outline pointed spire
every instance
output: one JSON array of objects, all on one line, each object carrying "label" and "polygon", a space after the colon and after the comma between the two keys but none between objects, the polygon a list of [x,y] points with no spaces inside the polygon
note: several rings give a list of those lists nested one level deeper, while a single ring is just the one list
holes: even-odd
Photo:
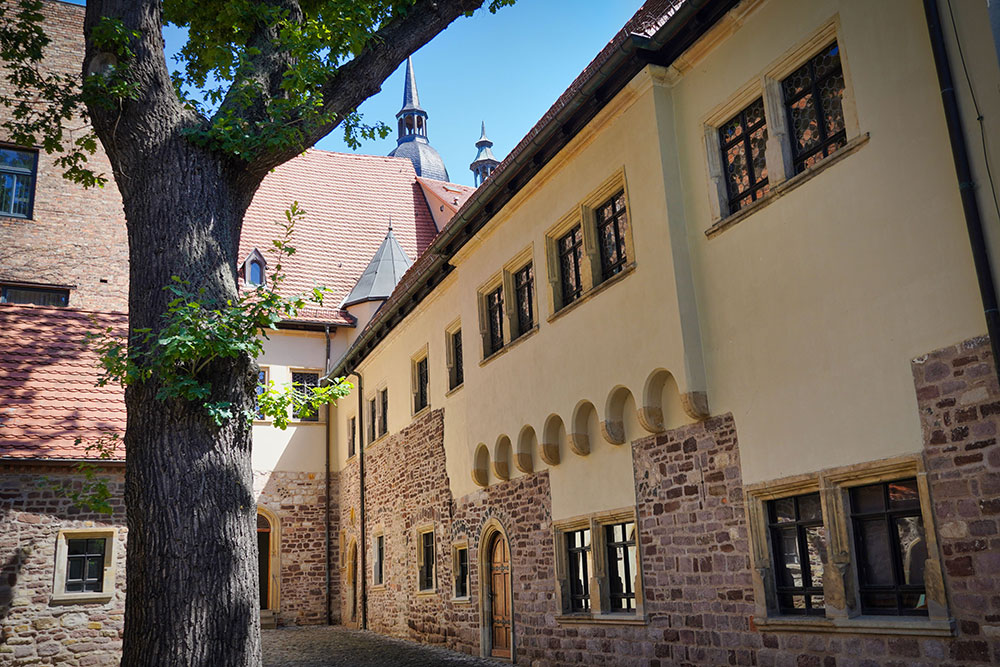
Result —
[{"label": "pointed spire", "polygon": [[412,58],[408,56],[407,61],[403,95],[403,105],[400,112],[414,110],[423,110],[420,106],[414,71],[413,67]]},{"label": "pointed spire", "polygon": [[390,217],[389,230],[370,262],[345,300],[342,308],[366,301],[387,299],[392,293],[401,278],[412,262],[393,234]]},{"label": "pointed spire", "polygon": [[483,142],[489,142],[490,146],[492,146],[492,141],[491,143],[486,134],[485,127],[485,121],[482,121],[482,125],[481,136],[477,142],[477,146]]},{"label": "pointed spire", "polygon": [[481,138],[475,144],[478,150],[475,160],[470,165],[470,169],[474,174],[474,182],[477,187],[487,178],[500,163],[495,157],[491,149],[494,143],[486,136],[485,125],[485,121],[482,121]]}]

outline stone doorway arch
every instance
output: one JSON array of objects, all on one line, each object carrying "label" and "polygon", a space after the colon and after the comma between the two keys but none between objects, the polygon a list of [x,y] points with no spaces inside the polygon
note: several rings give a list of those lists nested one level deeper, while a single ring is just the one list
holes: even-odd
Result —
[{"label": "stone doorway arch", "polygon": [[508,659],[513,662],[515,658],[512,589],[512,563],[510,543],[505,530],[498,520],[494,518],[489,520],[483,528],[479,548],[481,639],[481,656]]}]

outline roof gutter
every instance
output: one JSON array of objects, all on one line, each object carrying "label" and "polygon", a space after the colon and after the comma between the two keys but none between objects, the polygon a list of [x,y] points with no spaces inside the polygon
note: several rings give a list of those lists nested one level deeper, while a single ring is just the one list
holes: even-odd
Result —
[{"label": "roof gutter", "polygon": [[[572,140],[614,95],[618,94],[632,78],[649,63],[667,65],[700,36],[726,12],[737,4],[739,0],[687,0],[651,38],[634,34],[626,35],[619,46],[546,125],[542,127],[522,150],[478,188],[424,253],[433,258],[419,277],[396,299],[392,299],[388,309],[376,315],[373,326],[360,336],[324,380],[345,375],[356,368],[395,325],[393,318],[398,322],[410,311],[405,308],[412,302],[415,306],[422,298],[413,298],[435,275],[450,273],[449,259],[463,246],[563,148]],[[657,58],[656,53],[679,37],[682,43],[664,58]],[[596,99],[602,88],[617,74],[622,75],[612,88],[604,92],[603,99]],[[699,15],[706,9],[714,9],[707,20],[702,20]],[[596,102],[596,108],[591,113],[583,110],[589,102]],[[547,157],[544,153],[546,148],[551,149]]]}]

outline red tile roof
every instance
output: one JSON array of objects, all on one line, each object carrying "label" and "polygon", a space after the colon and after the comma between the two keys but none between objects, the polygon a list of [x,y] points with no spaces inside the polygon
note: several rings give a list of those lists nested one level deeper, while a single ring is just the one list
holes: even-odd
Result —
[{"label": "red tile roof", "polygon": [[458,211],[465,202],[472,194],[476,188],[469,186],[461,185],[449,182],[426,178],[417,176],[417,180],[424,188],[425,192],[432,194],[441,200],[442,203],[454,213]]},{"label": "red tile roof", "polygon": [[[35,458],[76,459],[97,456],[85,452],[86,447],[102,436],[115,432],[124,433],[126,418],[123,390],[118,386],[95,387],[99,375],[98,354],[87,344],[86,333],[112,327],[124,333],[128,321],[125,315],[82,311],[73,309],[0,304],[0,458]],[[114,458],[124,458],[124,451],[120,446]]]},{"label": "red tile roof", "polygon": [[267,258],[269,271],[276,259],[271,242],[282,232],[276,223],[284,220],[284,211],[296,200],[307,215],[297,224],[291,243],[297,252],[283,263],[287,277],[283,291],[288,295],[308,293],[313,287],[321,285],[332,289],[323,306],[304,309],[295,319],[299,321],[354,325],[353,317],[338,308],[358,279],[384,238],[391,218],[394,234],[412,261],[424,251],[438,232],[410,161],[402,158],[346,154],[311,149],[277,168],[262,183],[245,217],[240,247],[240,261],[256,247]]}]

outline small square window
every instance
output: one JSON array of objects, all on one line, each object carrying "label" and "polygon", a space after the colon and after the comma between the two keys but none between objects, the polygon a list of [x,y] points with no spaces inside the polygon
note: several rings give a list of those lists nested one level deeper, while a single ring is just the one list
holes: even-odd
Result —
[{"label": "small square window", "polygon": [[418,587],[420,591],[429,591],[434,589],[434,568],[435,562],[434,539],[434,534],[432,530],[420,533],[418,543]]},{"label": "small square window", "polygon": [[74,529],[60,531],[57,538],[55,571],[52,599],[56,603],[100,601],[110,600],[114,593],[115,577],[115,540],[116,530],[112,528]]},{"label": "small square window", "polygon": [[845,89],[845,80],[842,68],[838,43],[833,42],[781,82],[787,114],[792,144],[795,174],[816,164],[846,144],[846,128],[843,104]]},{"label": "small square window", "polygon": [[24,218],[32,218],[32,211],[37,161],[37,153],[33,151],[28,151],[9,148],[0,148],[0,215]]},{"label": "small square window", "polygon": [[818,492],[768,501],[767,505],[770,539],[773,555],[776,593],[779,611],[784,614],[807,614],[824,615],[825,611],[823,584],[824,561],[826,548],[820,497]]},{"label": "small square window", "polygon": [[454,585],[454,596],[457,598],[464,598],[469,597],[470,584],[469,586],[470,577],[468,557],[468,548],[464,546],[455,548]]},{"label": "small square window", "polygon": [[583,256],[583,237],[581,225],[577,225],[557,240],[557,246],[561,291],[561,306],[565,306],[574,301],[582,295],[583,287],[581,272],[581,264]]},{"label": "small square window", "polygon": [[517,336],[523,335],[532,329],[535,319],[533,295],[534,291],[534,282],[533,265],[529,263],[513,274],[513,283],[515,299],[517,326]]},{"label": "small square window", "polygon": [[[292,372],[292,386],[299,395],[304,398],[309,395],[309,389],[319,386],[319,372]],[[300,408],[293,408],[293,418],[302,421],[307,421],[314,422],[319,421],[319,415],[317,410],[307,406]]]}]

